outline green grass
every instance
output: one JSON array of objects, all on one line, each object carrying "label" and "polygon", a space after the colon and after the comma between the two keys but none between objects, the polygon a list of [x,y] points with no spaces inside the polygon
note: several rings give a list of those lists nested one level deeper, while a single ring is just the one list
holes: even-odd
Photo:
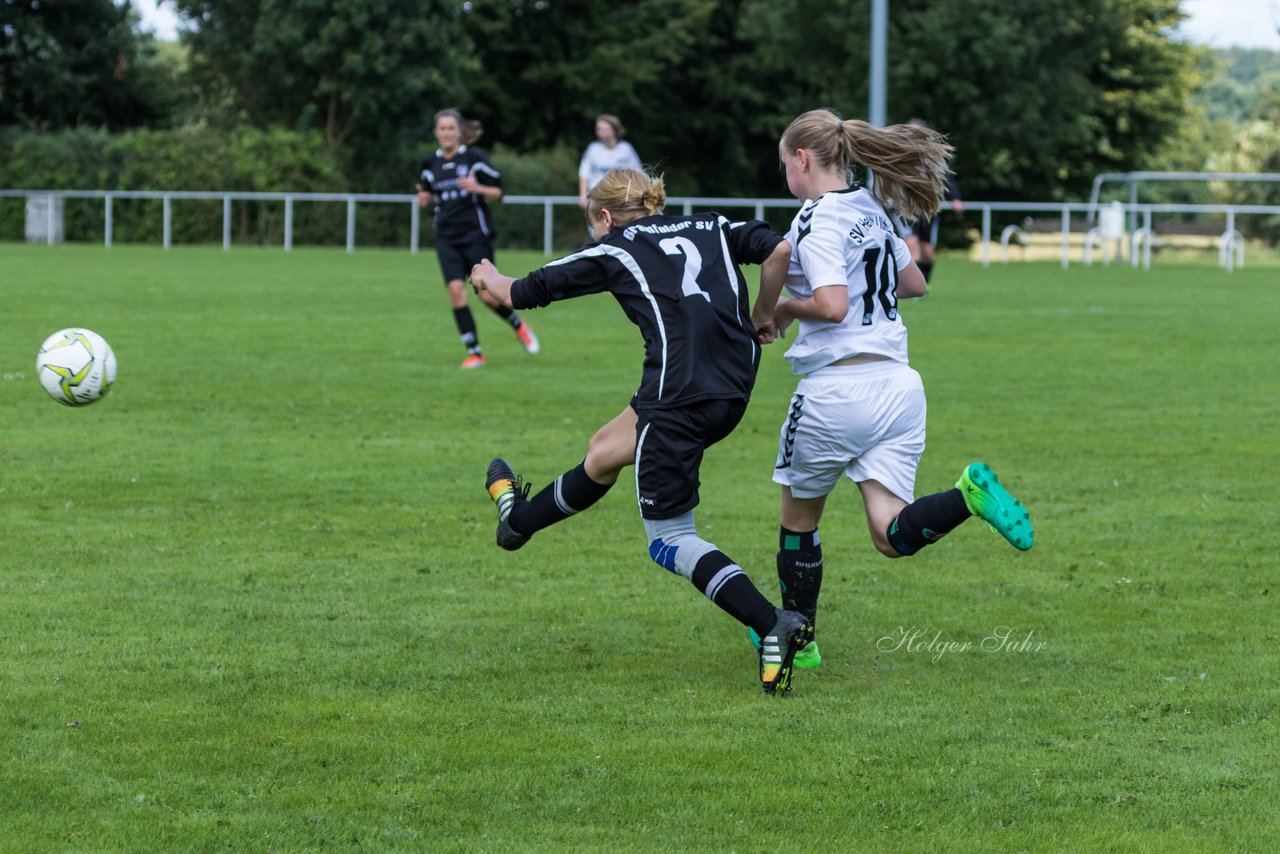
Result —
[{"label": "green grass", "polygon": [[[482,472],[499,452],[539,486],[580,460],[591,432],[625,403],[639,378],[640,338],[608,296],[579,300],[532,314],[544,351],[531,359],[491,313],[477,314],[490,366],[467,373],[433,257],[403,252],[0,246],[0,850],[306,850],[324,847],[449,851],[1269,851],[1280,836],[1276,598],[1280,369],[1276,362],[1277,268],[1252,266],[1229,275],[1207,264],[1059,270],[1055,263],[982,267],[945,257],[931,299],[903,306],[932,411],[918,494],[949,487],[969,460],[986,459],[1034,513],[1036,548],[1022,555],[975,522],[913,559],[887,562],[871,548],[855,488],[844,484],[830,501],[823,528],[827,573],[820,623],[823,669],[799,672],[791,698],[762,697],[744,630],[648,558],[628,474],[599,506],[509,554],[496,549]],[[769,477],[793,379],[776,347],[769,350],[745,423],[707,458],[698,524],[773,596],[777,492]],[[120,379],[104,402],[74,411],[49,401],[32,375],[36,348],[48,333],[71,324],[94,328],[116,348]],[[909,651],[882,640],[913,629],[969,649]],[[1042,647],[992,653],[980,643],[1003,625]],[[506,252],[501,266],[518,274],[541,258]]]}]

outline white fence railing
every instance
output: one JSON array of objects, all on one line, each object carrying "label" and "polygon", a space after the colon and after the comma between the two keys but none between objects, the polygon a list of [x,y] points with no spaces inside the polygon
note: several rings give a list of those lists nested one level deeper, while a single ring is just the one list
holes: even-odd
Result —
[{"label": "white fence railing", "polygon": [[[296,201],[342,203],[346,204],[346,251],[356,251],[356,204],[372,203],[402,205],[409,209],[411,253],[420,250],[421,212],[414,195],[394,194],[290,193],[191,191],[132,191],[32,190],[0,190],[0,196],[43,200],[48,219],[47,228],[43,230],[50,244],[56,242],[55,220],[59,199],[102,199],[104,204],[104,246],[113,245],[113,202],[118,199],[146,199],[163,201],[162,245],[171,248],[172,202],[187,200],[221,200],[223,205],[222,234],[223,249],[232,248],[232,206],[234,202],[257,201],[282,202],[284,206],[283,249],[288,252],[293,246],[293,206]],[[1127,232],[1129,264],[1150,268],[1154,214],[1224,214],[1226,226],[1218,240],[1220,265],[1229,270],[1243,263],[1243,243],[1235,224],[1237,215],[1280,215],[1280,206],[1260,205],[1154,204],[1120,204],[1133,223],[1140,217],[1142,226]],[[965,210],[981,212],[981,259],[984,267],[990,264],[992,212],[1057,214],[1061,224],[1061,266],[1066,269],[1070,263],[1072,213],[1088,218],[1097,208],[1089,203],[965,201]],[[686,215],[696,210],[751,209],[754,217],[762,220],[767,209],[795,209],[799,203],[793,199],[761,198],[675,197],[668,199],[668,210],[678,208]],[[577,196],[547,196],[507,195],[501,204],[539,206],[543,209],[543,253],[553,254],[553,211],[556,206],[577,206]],[[1084,260],[1090,259],[1086,240]],[[1009,229],[1002,242],[1007,244]]]}]

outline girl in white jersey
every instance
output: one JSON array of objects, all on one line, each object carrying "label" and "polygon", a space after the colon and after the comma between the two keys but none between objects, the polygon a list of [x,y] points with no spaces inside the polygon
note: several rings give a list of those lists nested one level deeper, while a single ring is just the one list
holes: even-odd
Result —
[{"label": "girl in white jersey", "polygon": [[597,117],[595,125],[596,140],[589,144],[580,162],[579,175],[579,207],[585,210],[588,206],[588,193],[611,169],[620,168],[644,170],[639,157],[632,145],[623,139],[626,131],[619,118],[611,114],[602,114]]},{"label": "girl in white jersey", "polygon": [[[980,516],[1019,550],[1030,549],[1034,535],[1028,512],[1004,489],[986,463],[970,463],[953,489],[914,499],[915,473],[924,448],[926,405],[921,377],[908,363],[906,329],[897,310],[898,298],[923,296],[926,282],[885,212],[884,202],[909,219],[935,214],[942,199],[950,146],[928,128],[898,125],[877,129],[861,121],[843,121],[829,110],[814,110],[795,118],[781,137],[780,154],[790,191],[804,203],[787,236],[793,250],[786,286],[791,298],[779,302],[771,321],[756,320],[762,341],[770,341],[798,320],[798,332],[786,356],[801,379],[782,427],[774,478],[781,486],[781,528],[777,567],[785,607],[815,619],[823,569],[818,527],[827,497],[843,474],[859,485],[874,546],[888,558],[910,555],[941,538],[971,516]],[[873,172],[876,193],[847,182],[849,170],[856,162]],[[821,661],[815,642],[796,656],[796,667],[816,667]]]}]

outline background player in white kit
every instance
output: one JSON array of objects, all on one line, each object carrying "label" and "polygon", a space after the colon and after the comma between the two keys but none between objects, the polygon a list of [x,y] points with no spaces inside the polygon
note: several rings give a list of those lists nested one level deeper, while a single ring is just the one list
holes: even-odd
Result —
[{"label": "background player in white kit", "polygon": [[[884,202],[909,219],[933,216],[942,200],[950,146],[929,128],[899,125],[878,129],[858,120],[844,121],[828,110],[814,110],[797,117],[781,136],[780,153],[790,191],[804,203],[787,236],[793,250],[786,286],[791,298],[779,301],[771,321],[755,318],[763,341],[782,334],[793,321],[799,321],[796,339],[786,354],[800,380],[782,428],[774,480],[781,485],[780,542],[777,562],[784,607],[815,619],[822,574],[822,555],[818,527],[827,497],[844,473],[861,490],[872,542],[888,558],[910,555],[941,538],[971,516],[980,516],[1019,550],[1030,549],[1034,535],[1028,512],[1004,489],[986,463],[967,465],[955,488],[914,499],[915,473],[925,445],[926,405],[921,377],[908,363],[907,332],[897,310],[898,298],[923,296],[926,282],[885,212]],[[875,192],[848,183],[848,170],[856,162],[873,172]],[[815,641],[795,656],[796,667],[817,667],[821,660]]]}]

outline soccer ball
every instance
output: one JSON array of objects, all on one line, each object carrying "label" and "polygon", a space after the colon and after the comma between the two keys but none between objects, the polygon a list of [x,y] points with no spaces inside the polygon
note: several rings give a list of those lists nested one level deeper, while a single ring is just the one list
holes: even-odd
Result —
[{"label": "soccer ball", "polygon": [[95,402],[108,392],[116,377],[116,359],[109,345],[101,336],[85,328],[67,328],[54,333],[44,341],[36,361],[37,374],[45,391],[58,402],[70,406],[81,406]]}]

